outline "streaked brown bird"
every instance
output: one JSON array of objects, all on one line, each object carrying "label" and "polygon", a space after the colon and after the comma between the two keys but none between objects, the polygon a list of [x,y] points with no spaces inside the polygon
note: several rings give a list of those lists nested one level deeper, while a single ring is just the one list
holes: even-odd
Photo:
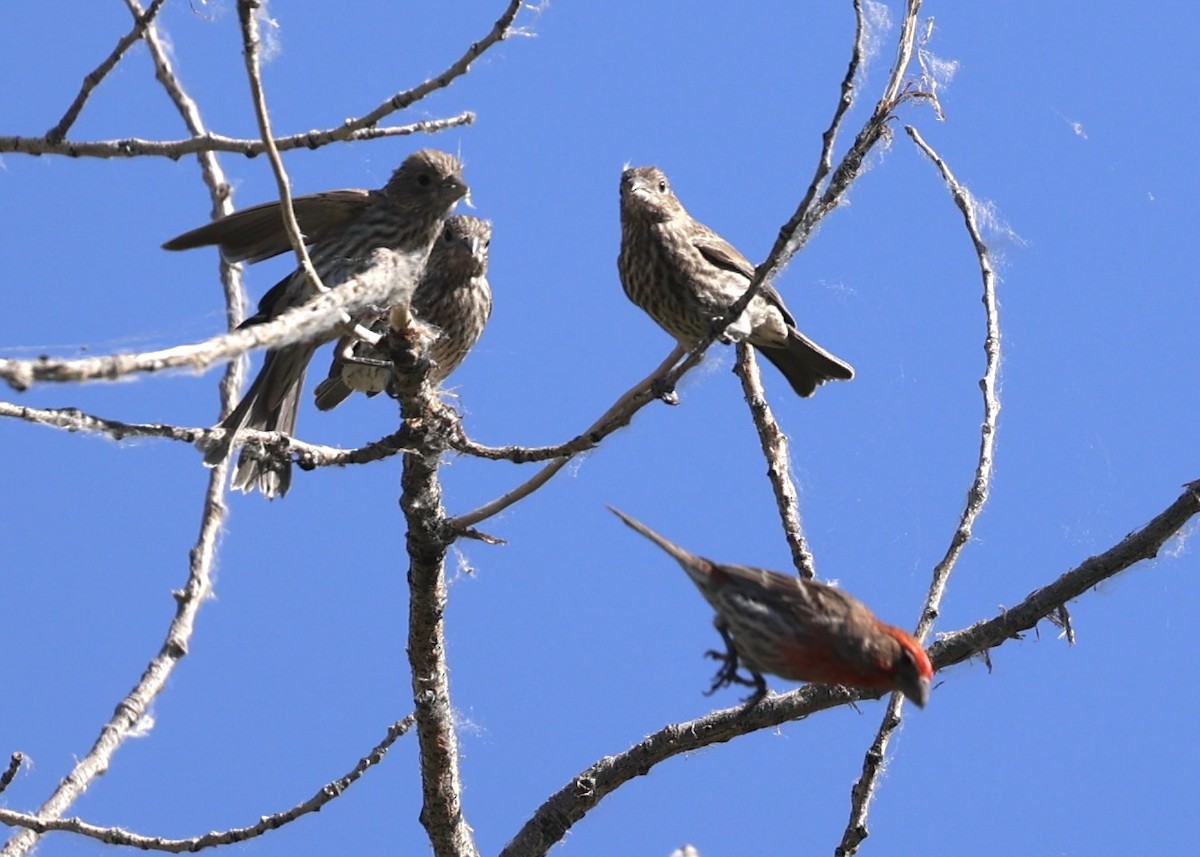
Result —
[{"label": "streaked brown bird", "polygon": [[[489,221],[466,215],[454,215],[445,221],[441,234],[433,246],[422,277],[411,298],[410,308],[416,319],[438,328],[429,353],[432,364],[428,379],[435,385],[442,383],[461,363],[479,339],[492,312],[492,292],[486,277],[492,228]],[[333,409],[356,389],[371,397],[388,388],[392,368],[377,350],[367,342],[348,336],[340,340],[326,379],[317,385],[315,392],[316,406],[321,410]],[[371,328],[381,333],[386,329],[386,313],[379,313]]]},{"label": "streaked brown bird", "polygon": [[[676,197],[664,173],[654,166],[625,169],[620,184],[622,239],[617,266],[626,295],[683,345],[691,346],[711,332],[714,325],[749,287],[755,267],[736,249],[708,227],[692,218]],[[853,379],[853,368],[803,335],[776,289],[765,283],[743,314],[726,328],[723,337],[728,341],[746,340],[778,368],[798,395],[808,397],[825,381]]]},{"label": "streaked brown bird", "polygon": [[[412,264],[396,268],[409,270],[417,278],[447,215],[468,190],[458,158],[443,152],[426,148],[408,156],[381,190],[345,189],[294,198],[295,216],[309,246],[312,262],[323,281],[343,281],[371,258],[373,251],[382,248],[400,254]],[[267,351],[260,372],[236,408],[218,425],[227,431],[222,441],[208,448],[205,464],[212,467],[227,456],[239,429],[245,428],[294,434],[299,397],[309,359],[323,342],[309,341]],[[172,251],[217,244],[227,260],[257,262],[291,250],[278,201],[242,210],[174,238],[162,246]],[[291,462],[264,463],[242,451],[231,483],[234,488],[248,493],[256,487],[268,498],[284,495],[290,486]],[[259,302],[257,313],[243,322],[244,327],[268,321],[314,297],[303,272],[298,268],[270,289]],[[411,281],[397,284],[397,293],[413,286]]]},{"label": "streaked brown bird", "polygon": [[[708,693],[733,683],[755,687],[751,702],[761,699],[767,692],[763,672],[786,679],[883,691],[899,691],[921,708],[928,702],[933,674],[931,662],[917,641],[902,629],[880,622],[865,604],[838,588],[792,575],[740,565],[717,563],[688,552],[624,513],[609,507],[626,524],[661,547],[678,562],[716,612],[715,624],[726,645],[726,653],[708,652],[723,663]],[[749,680],[738,675],[739,660],[752,674]]]}]

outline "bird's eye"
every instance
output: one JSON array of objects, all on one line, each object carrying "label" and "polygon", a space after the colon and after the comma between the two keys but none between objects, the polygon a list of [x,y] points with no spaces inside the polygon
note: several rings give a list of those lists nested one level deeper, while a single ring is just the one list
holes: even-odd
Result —
[{"label": "bird's eye", "polygon": [[417,178],[417,182],[420,186],[425,187],[429,186],[432,180],[430,176],[426,173],[421,173]]},{"label": "bird's eye", "polygon": [[490,247],[490,239],[489,239],[484,242],[484,245],[483,245],[485,249],[489,249]]},{"label": "bird's eye", "polygon": [[658,183],[658,188],[659,192],[665,193],[668,188],[668,182],[664,179],[660,179]]}]

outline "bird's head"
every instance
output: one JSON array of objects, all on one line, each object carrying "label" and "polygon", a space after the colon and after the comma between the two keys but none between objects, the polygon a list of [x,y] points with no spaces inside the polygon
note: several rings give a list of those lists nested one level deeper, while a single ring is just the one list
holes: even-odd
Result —
[{"label": "bird's head", "polygon": [[384,188],[384,193],[393,200],[419,205],[423,208],[449,211],[458,200],[469,194],[469,188],[463,176],[463,167],[461,161],[453,155],[434,149],[423,149],[408,156],[393,174]]},{"label": "bird's head", "polygon": [[626,168],[622,173],[620,187],[621,209],[624,216],[655,222],[665,221],[683,210],[682,205],[674,194],[666,176],[659,168],[652,166]]},{"label": "bird's head", "polygon": [[442,233],[432,249],[430,266],[446,270],[452,269],[467,277],[483,276],[487,271],[490,241],[492,229],[490,221],[467,215],[455,215],[448,218],[443,225]]},{"label": "bird's head", "polygon": [[931,689],[933,673],[932,665],[925,651],[915,639],[901,629],[889,627],[888,632],[896,642],[897,647],[891,675],[894,689],[898,690],[919,707],[924,708],[928,701]]}]

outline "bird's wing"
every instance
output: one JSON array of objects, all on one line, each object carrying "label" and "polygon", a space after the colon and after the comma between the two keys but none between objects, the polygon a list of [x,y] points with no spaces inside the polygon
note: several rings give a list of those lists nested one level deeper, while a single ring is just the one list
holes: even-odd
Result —
[{"label": "bird's wing", "polygon": [[805,580],[797,576],[749,566],[722,563],[716,567],[734,582],[757,588],[764,593],[766,597],[774,599],[779,608],[791,611],[797,618],[805,622],[821,624],[842,620],[853,611],[858,602],[853,597],[839,589],[816,581]]},{"label": "bird's wing", "polygon": [[737,249],[710,229],[697,223],[697,229],[692,240],[694,245],[708,262],[720,268],[738,273],[749,279],[753,277],[754,267]]},{"label": "bird's wing", "polygon": [[[749,280],[754,277],[755,268],[736,248],[705,226],[692,241],[706,260],[717,267],[741,274]],[[780,311],[786,323],[794,329],[795,321],[785,305],[781,296],[771,284],[767,283],[761,287],[760,294]]]},{"label": "bird's wing", "polygon": [[[288,251],[291,247],[283,222],[279,200],[243,209],[178,236],[163,244],[165,250],[182,250],[217,244],[227,260],[257,262]],[[343,189],[293,198],[293,208],[301,231],[310,245],[323,241],[339,233],[380,195],[378,191],[358,189]]]}]

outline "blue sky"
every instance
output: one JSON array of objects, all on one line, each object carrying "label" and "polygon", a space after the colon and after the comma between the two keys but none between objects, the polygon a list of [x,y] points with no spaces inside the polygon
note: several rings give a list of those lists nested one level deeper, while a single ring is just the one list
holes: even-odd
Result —
[{"label": "blue sky", "polygon": [[[937,27],[929,51],[958,67],[942,94],[946,122],[919,105],[902,111],[996,217],[986,236],[998,267],[1004,353],[997,466],[991,500],[953,577],[935,632],[949,632],[995,614],[1146,522],[1198,477],[1196,339],[1200,308],[1191,242],[1200,176],[1192,153],[1199,74],[1186,49],[1200,32],[1195,4],[1039,3],[927,3]],[[854,19],[849,3],[557,3],[519,19],[532,36],[499,44],[463,79],[392,119],[399,123],[476,110],[476,124],[438,135],[339,145],[284,156],[296,192],[381,184],[408,152],[428,144],[462,154],[478,215],[492,219],[493,318],[479,346],[451,380],[471,435],[484,443],[554,444],[574,436],[670,351],[671,340],[625,298],[616,275],[618,175],[624,163],[660,165],[691,212],[760,262],[809,183],[848,59]],[[458,544],[447,616],[452,689],[461,724],[465,810],[483,853],[496,853],[546,797],[591,763],[665,726],[737,702],[736,689],[708,699],[710,611],[676,565],[605,512],[611,503],[709,558],[789,568],[760,452],[725,348],[683,382],[680,407],[652,406],[536,494],[482,527],[507,545]],[[300,473],[284,501],[232,496],[213,597],[144,737],[129,742],[70,814],[148,834],[179,837],[243,825],[297,803],[351,767],[411,705],[405,649],[407,602],[398,459],[367,467]],[[1194,734],[1197,562],[1187,539],[1070,605],[1079,642],[1070,648],[1051,625],[943,674],[927,710],[908,712],[873,809],[864,853],[943,855],[1157,853],[1183,850],[1200,777]],[[865,599],[885,620],[911,627],[962,506],[978,448],[983,321],[976,256],[939,176],[896,125],[895,137],[776,284],[808,334],[855,365],[859,377],[799,401],[769,366],[763,380],[791,444],[806,529],[821,574]],[[115,442],[3,419],[0,506],[4,511],[0,636],[9,697],[0,710],[0,756],[20,749],[33,760],[0,802],[32,811],[70,768],[161,644],[196,536],[207,475],[194,448],[160,441]],[[194,159],[94,159],[0,156],[0,237],[7,255],[0,356],[104,354],[204,340],[225,324],[213,252],[163,253],[160,242],[207,219],[209,206]],[[689,841],[705,856],[832,852],[846,823],[849,791],[884,709],[869,701],[671,760],[629,784],[576,825],[556,854],[663,854]],[[489,29],[503,3],[275,3],[278,51],[264,70],[277,133],[329,127],[442,70]],[[0,136],[44,134],[130,23],[122,4],[10,4],[2,10]],[[322,813],[240,847],[243,854],[424,852],[414,735]],[[181,78],[214,131],[255,136],[233,2],[168,3],[161,17]],[[211,425],[217,409],[217,369],[86,386],[44,384],[3,399],[36,407],[73,407],[114,419]],[[179,139],[184,130],[138,46],[95,93],[70,137]],[[396,409],[380,397],[319,414],[306,395],[297,433],[310,441],[354,447],[394,429]],[[528,467],[451,457],[442,471],[451,515],[472,509],[531,474]],[[276,194],[267,160],[222,155],[240,207]],[[894,26],[866,71],[841,147],[866,118],[891,64]],[[55,833],[39,846],[45,856],[99,853],[103,845]],[[290,266],[285,258],[247,272],[254,300]]]}]

